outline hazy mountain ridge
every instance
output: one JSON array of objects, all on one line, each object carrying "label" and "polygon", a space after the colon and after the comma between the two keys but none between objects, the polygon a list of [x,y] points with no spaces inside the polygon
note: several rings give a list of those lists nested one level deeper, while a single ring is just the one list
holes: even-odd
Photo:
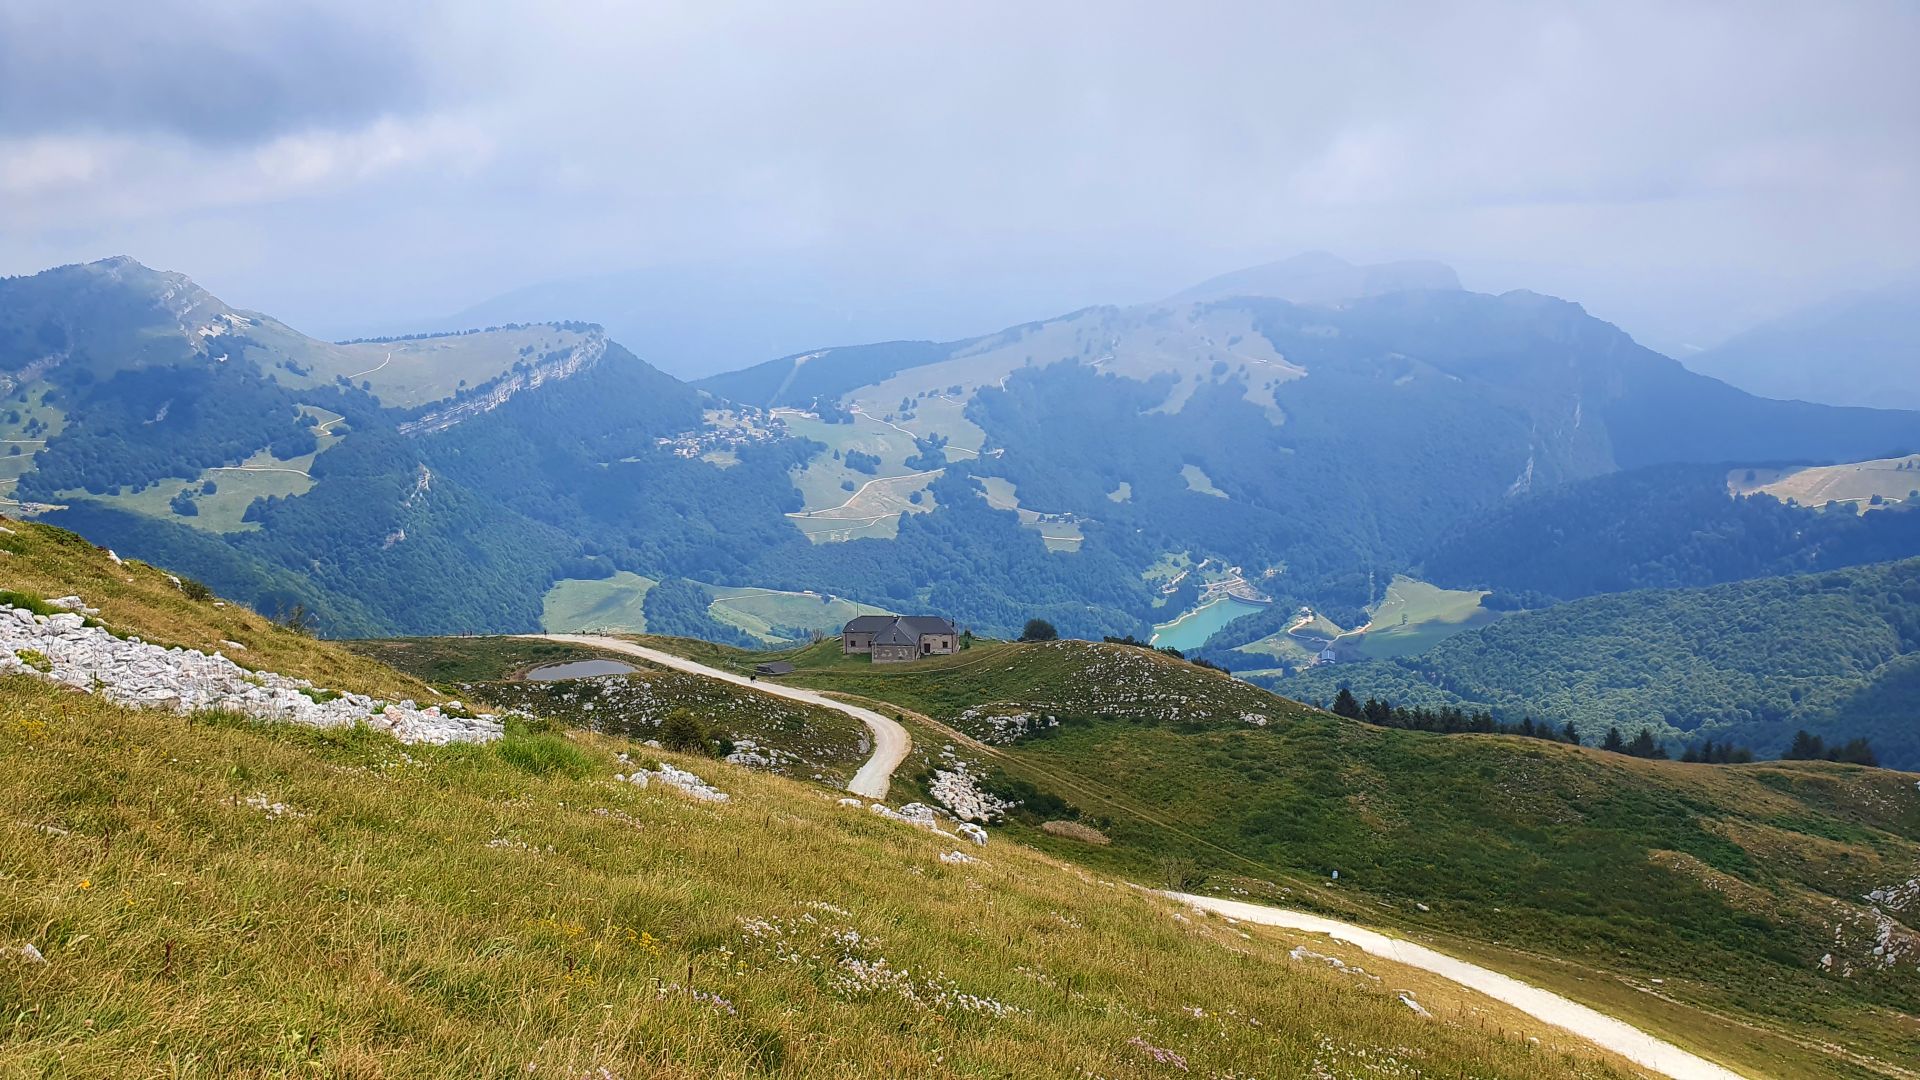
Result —
[{"label": "hazy mountain ridge", "polygon": [[[1520,291],[1500,297],[1438,288],[1304,304],[1261,297],[1085,310],[954,343],[908,342],[820,349],[687,386],[580,323],[335,346],[295,336],[217,335],[227,353],[174,349],[164,359],[184,371],[216,372],[198,416],[217,419],[227,379],[278,405],[247,410],[287,428],[253,437],[263,468],[206,495],[178,452],[155,440],[160,390],[128,385],[114,423],[99,431],[83,409],[29,461],[106,469],[89,495],[30,471],[19,485],[103,541],[204,568],[234,594],[288,601],[280,570],[310,576],[345,630],[528,629],[538,621],[539,594],[556,580],[613,574],[826,593],[882,606],[940,610],[983,630],[1007,632],[1039,613],[1075,633],[1143,634],[1196,599],[1195,582],[1164,592],[1152,569],[1173,558],[1243,567],[1275,601],[1351,616],[1444,536],[1470,531],[1485,505],[1647,460],[1724,460],[1743,456],[1841,458],[1920,437],[1920,415],[1763,401],[1694,375],[1567,302]],[[150,312],[179,277],[133,281],[123,305]],[[186,476],[174,501],[110,489]],[[429,433],[421,418],[477,401],[458,426]],[[206,461],[234,469],[253,447],[214,444]],[[70,267],[46,279],[14,279],[57,299]],[[118,458],[79,452],[106,437],[127,451]],[[819,417],[761,412],[766,405],[813,407]],[[854,539],[877,518],[889,525],[877,538]],[[351,366],[325,379],[319,363]],[[541,370],[567,376],[532,386]]]},{"label": "hazy mountain ridge", "polygon": [[1846,294],[1747,330],[1721,344],[1686,358],[1687,367],[1762,396],[1846,405],[1920,409],[1920,283],[1908,283]]},{"label": "hazy mountain ridge", "polygon": [[1331,305],[1394,292],[1427,290],[1460,291],[1462,286],[1454,269],[1438,261],[1412,260],[1359,266],[1326,252],[1310,252],[1286,259],[1219,275],[1173,295],[1167,303],[1203,302],[1243,297],[1279,299],[1305,305]]}]

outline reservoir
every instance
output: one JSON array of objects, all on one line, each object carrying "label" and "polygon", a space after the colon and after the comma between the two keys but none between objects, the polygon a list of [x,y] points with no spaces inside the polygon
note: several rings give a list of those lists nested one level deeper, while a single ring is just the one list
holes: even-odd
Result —
[{"label": "reservoir", "polygon": [[527,672],[524,678],[535,681],[557,681],[590,677],[628,674],[634,670],[631,666],[617,661],[601,659],[594,659],[546,665]]},{"label": "reservoir", "polygon": [[1157,647],[1171,647],[1184,651],[1199,647],[1228,623],[1243,616],[1263,610],[1269,605],[1256,604],[1227,596],[1220,596],[1190,610],[1170,622],[1156,625],[1151,644]]}]

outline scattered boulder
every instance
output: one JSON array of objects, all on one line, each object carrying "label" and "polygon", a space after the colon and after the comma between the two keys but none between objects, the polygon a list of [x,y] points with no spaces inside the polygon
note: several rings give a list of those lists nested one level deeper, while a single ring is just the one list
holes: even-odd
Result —
[{"label": "scattered boulder", "polygon": [[662,763],[655,769],[640,769],[629,775],[615,774],[614,779],[643,787],[649,786],[651,782],[658,781],[698,800],[713,802],[725,802],[731,800],[728,794],[714,787],[692,772],[680,769],[670,764]]}]

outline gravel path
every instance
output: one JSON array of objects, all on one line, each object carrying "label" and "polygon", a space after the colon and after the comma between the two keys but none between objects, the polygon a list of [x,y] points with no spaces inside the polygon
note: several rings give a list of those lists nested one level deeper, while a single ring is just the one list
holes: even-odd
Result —
[{"label": "gravel path", "polygon": [[1238,901],[1171,892],[1164,894],[1188,905],[1242,921],[1324,934],[1357,947],[1370,954],[1433,973],[1512,1006],[1536,1018],[1580,1036],[1639,1065],[1676,1080],[1744,1080],[1740,1075],[1586,1006],[1512,978],[1413,943],[1350,924],[1310,914]]},{"label": "gravel path", "polygon": [[777,697],[828,708],[860,720],[873,734],[875,746],[873,753],[848,783],[847,790],[870,799],[885,799],[893,772],[911,749],[911,740],[906,730],[896,721],[879,713],[839,701],[814,691],[763,681],[756,681],[672,654],[614,637],[578,634],[521,635],[522,636],[584,645],[638,657],[673,669],[705,676]]}]

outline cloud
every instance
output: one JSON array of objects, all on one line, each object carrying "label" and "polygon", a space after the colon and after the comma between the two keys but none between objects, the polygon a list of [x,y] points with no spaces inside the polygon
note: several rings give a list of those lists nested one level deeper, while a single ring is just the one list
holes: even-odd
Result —
[{"label": "cloud", "polygon": [[1912,263],[1920,232],[1920,8],[1901,0],[1812,5],[1529,2],[1291,4],[1244,0],[919,4],[574,0],[427,0],[421,3],[183,0],[148,5],[0,0],[0,272],[124,251],[250,292],[233,299],[342,331],[453,310],[521,284],[630,268],[785,266],[867,288],[914,290],[916,306],[956,305],[951,325],[989,331],[993,319],[1046,316],[1054,306],[1149,298],[1238,265],[1322,247],[1359,260],[1434,256],[1458,262],[1472,287],[1561,290],[1639,331],[1663,321],[1693,338],[1812,294],[1874,281]]},{"label": "cloud", "polygon": [[427,96],[418,48],[425,43],[396,36],[394,27],[346,13],[334,5],[217,0],[134,2],[127,0],[0,0],[0,132],[16,136],[86,132],[170,135],[208,144],[251,141],[291,130],[352,124],[419,106]]},{"label": "cloud", "polygon": [[494,149],[485,134],[445,117],[408,121],[385,118],[351,131],[309,131],[280,135],[259,144],[210,149],[179,137],[111,135],[50,135],[0,141],[0,227],[29,231],[47,219],[88,219],[108,229],[134,218],[160,218],[213,208],[228,209],[335,193],[397,173],[429,167],[437,177],[469,171],[487,161]]}]

